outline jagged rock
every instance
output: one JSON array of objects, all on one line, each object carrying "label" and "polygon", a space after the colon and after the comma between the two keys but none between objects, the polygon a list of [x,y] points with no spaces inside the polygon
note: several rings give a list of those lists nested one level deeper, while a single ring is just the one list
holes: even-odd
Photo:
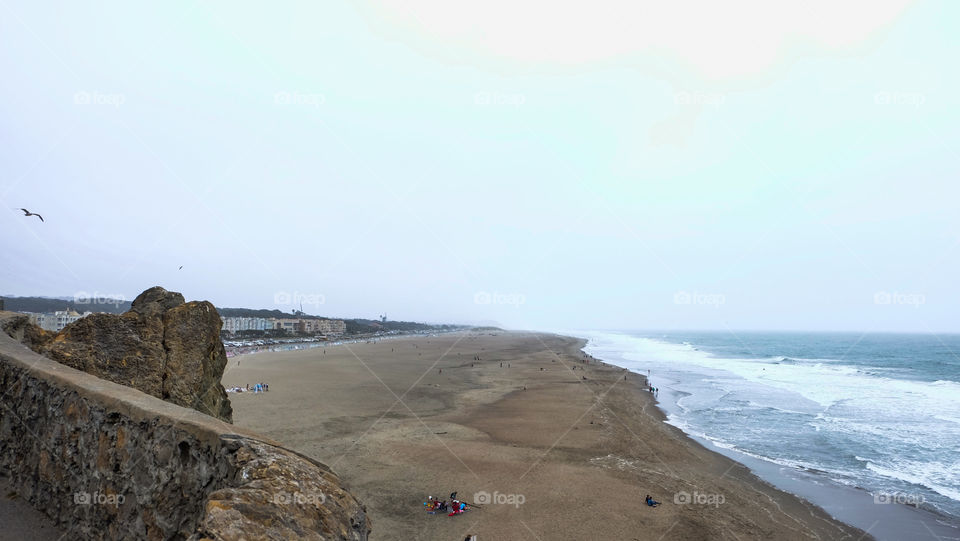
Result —
[{"label": "jagged rock", "polygon": [[[66,367],[29,351],[15,341],[24,338],[27,320],[19,315],[0,311],[0,327],[14,338],[0,332],[0,461],[0,478],[7,479],[19,498],[48,515],[70,540],[121,539],[219,541],[309,539],[319,541],[367,541],[372,527],[365,508],[327,466],[250,431],[111,382]],[[186,303],[166,310],[186,309],[203,311],[203,303]]]},{"label": "jagged rock", "polygon": [[169,309],[163,314],[164,334],[164,346],[167,352],[162,398],[193,408],[224,420],[230,421],[232,417],[232,408],[220,380],[227,363],[226,352],[220,339],[221,319],[214,306],[206,301],[181,304]]},{"label": "jagged rock", "polygon": [[131,310],[120,315],[100,313],[88,316],[68,325],[57,334],[46,332],[31,324],[6,324],[12,328],[7,334],[16,337],[33,350],[54,360],[104,379],[135,388],[154,396],[232,423],[232,407],[220,381],[227,362],[226,354],[219,336],[222,322],[214,306],[205,300],[185,303],[183,295],[157,286],[144,291],[132,303]]},{"label": "jagged rock", "polygon": [[342,488],[340,480],[327,466],[310,458],[280,447],[253,440],[242,440],[244,444],[233,456],[234,475],[225,487],[213,492],[208,496],[204,516],[191,541],[212,540],[228,541],[250,539],[299,539],[319,541],[332,540],[365,540],[372,526],[365,509],[349,492]]},{"label": "jagged rock", "polygon": [[183,295],[177,292],[170,292],[159,286],[156,286],[141,293],[131,304],[131,311],[147,316],[161,314],[165,311],[185,303]]},{"label": "jagged rock", "polygon": [[47,331],[38,326],[31,323],[28,316],[11,312],[4,312],[0,320],[0,330],[32,349],[36,349],[53,339],[55,333]]}]

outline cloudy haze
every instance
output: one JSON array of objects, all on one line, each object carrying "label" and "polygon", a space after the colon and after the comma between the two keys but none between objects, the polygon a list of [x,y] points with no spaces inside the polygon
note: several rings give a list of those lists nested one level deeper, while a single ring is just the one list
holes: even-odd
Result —
[{"label": "cloudy haze", "polygon": [[[68,296],[83,292],[126,296],[156,284],[220,306],[280,309],[343,317],[375,317],[436,322],[494,322],[514,328],[648,328],[955,331],[958,302],[960,125],[956,2],[805,2],[790,10],[768,2],[730,2],[707,9],[696,3],[591,2],[572,9],[545,1],[463,3],[406,0],[379,2],[244,4],[232,2],[171,2],[158,5],[4,2],[0,8],[0,204],[0,294]],[[43,215],[45,222],[21,215],[20,206]]]}]

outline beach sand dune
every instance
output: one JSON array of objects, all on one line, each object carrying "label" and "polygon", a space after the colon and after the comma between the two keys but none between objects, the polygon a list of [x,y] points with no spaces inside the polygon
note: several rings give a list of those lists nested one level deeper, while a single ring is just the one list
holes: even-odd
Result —
[{"label": "beach sand dune", "polygon": [[[641,376],[603,365],[582,363],[581,340],[549,334],[496,331],[410,337],[289,352],[255,354],[232,359],[222,381],[226,387],[267,382],[270,392],[231,394],[235,423],[259,431],[329,465],[366,505],[373,520],[373,540],[462,540],[469,533],[481,540],[572,540],[865,539],[863,532],[833,520],[820,509],[760,481],[740,464],[707,450],[664,422]],[[422,504],[429,495],[446,499],[455,489],[462,500],[484,506],[455,517],[427,514]],[[663,503],[654,509],[644,504],[647,493]]]}]

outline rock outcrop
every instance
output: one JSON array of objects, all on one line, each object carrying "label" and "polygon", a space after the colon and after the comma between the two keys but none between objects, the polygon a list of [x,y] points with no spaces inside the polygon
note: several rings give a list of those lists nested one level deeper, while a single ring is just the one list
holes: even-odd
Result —
[{"label": "rock outcrop", "polygon": [[135,388],[158,398],[211,415],[227,422],[232,422],[232,408],[220,380],[227,363],[226,353],[220,339],[221,319],[214,306],[206,301],[186,302],[180,293],[170,292],[159,286],[144,291],[133,301],[130,311],[120,315],[99,313],[88,316],[68,325],[58,333],[52,333],[25,322],[8,322],[7,334],[16,337],[33,350],[51,359],[106,380]]},{"label": "rock outcrop", "polygon": [[[19,498],[48,515],[71,539],[220,540],[224,541],[306,539],[321,541],[366,541],[372,526],[364,508],[328,467],[257,434],[200,413],[74,369],[29,351],[18,342],[29,337],[30,328],[24,316],[0,311],[0,396],[0,476]],[[163,308],[164,315],[186,304]]]}]

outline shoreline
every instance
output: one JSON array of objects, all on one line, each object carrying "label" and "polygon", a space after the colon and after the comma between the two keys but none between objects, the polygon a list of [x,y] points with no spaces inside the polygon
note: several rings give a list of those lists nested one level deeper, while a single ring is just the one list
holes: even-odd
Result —
[{"label": "shoreline", "polygon": [[[673,538],[695,539],[866,538],[863,531],[840,522],[803,499],[775,488],[738,462],[710,450],[670,424],[644,386],[646,379],[605,362],[582,364],[584,340],[561,335],[502,331],[402,338],[383,343],[356,344],[321,353],[314,349],[244,356],[223,375],[224,386],[262,381],[271,384],[269,393],[232,395],[236,424],[255,429],[329,465],[366,504],[374,524],[372,539],[462,539],[467,532],[489,539],[578,538],[640,539]],[[462,517],[425,516],[421,507],[428,495],[442,495],[458,489],[469,503],[473,497],[523,497],[523,505],[487,505]],[[645,493],[664,503],[655,509],[643,505]]]},{"label": "shoreline", "polygon": [[[663,422],[675,428],[707,450],[724,456],[745,466],[764,482],[819,507],[836,519],[867,532],[879,541],[898,541],[904,539],[960,539],[960,524],[955,517],[927,509],[901,504],[878,504],[871,493],[864,489],[839,483],[817,474],[777,463],[733,449],[725,448],[702,436],[687,432],[682,428],[669,422],[669,415],[676,412],[676,402],[684,393],[666,388],[665,400],[653,399],[663,416]],[[600,358],[603,362],[622,368],[612,362]],[[644,374],[627,369],[639,375]]]}]

